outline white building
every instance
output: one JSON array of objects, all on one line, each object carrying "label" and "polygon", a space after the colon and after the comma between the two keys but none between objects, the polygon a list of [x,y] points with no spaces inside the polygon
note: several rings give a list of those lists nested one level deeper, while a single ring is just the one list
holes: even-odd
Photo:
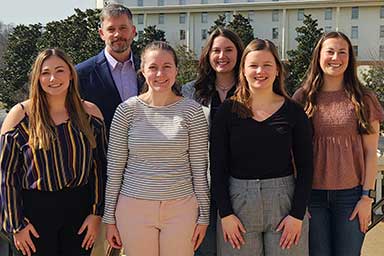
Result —
[{"label": "white building", "polygon": [[360,63],[379,59],[384,60],[384,0],[378,0],[271,0],[148,0],[127,0],[109,1],[97,0],[97,7],[101,8],[106,2],[119,2],[130,8],[134,15],[134,22],[140,34],[146,26],[155,25],[166,33],[167,41],[174,45],[179,44],[185,44],[199,55],[207,37],[207,32],[219,15],[224,13],[228,20],[232,18],[232,14],[239,13],[249,18],[254,30],[254,37],[270,39],[278,46],[282,58],[286,59],[286,51],[296,47],[296,33],[295,28],[302,25],[304,14],[311,14],[313,18],[318,20],[318,25],[326,31],[334,30],[343,32],[350,37]]}]

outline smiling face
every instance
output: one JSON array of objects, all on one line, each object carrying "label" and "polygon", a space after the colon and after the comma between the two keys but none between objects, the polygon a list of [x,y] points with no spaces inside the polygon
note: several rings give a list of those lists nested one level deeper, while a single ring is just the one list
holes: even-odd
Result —
[{"label": "smiling face", "polygon": [[160,49],[156,49],[154,50],[146,50],[144,55],[142,59],[142,73],[149,87],[149,90],[156,92],[163,92],[172,91],[172,87],[175,83],[177,74],[177,69],[174,57],[169,51]]},{"label": "smiling face", "polygon": [[245,58],[243,71],[250,90],[251,91],[266,89],[272,91],[274,82],[278,74],[278,70],[275,59],[272,53],[268,50],[255,50],[257,51],[252,51],[247,54]]},{"label": "smiling face", "polygon": [[233,72],[237,59],[237,50],[235,45],[232,41],[227,38],[223,36],[217,36],[213,41],[211,49],[209,52],[209,61],[212,68],[215,72],[220,73],[224,73]]},{"label": "smiling face", "polygon": [[113,56],[115,54],[119,54],[127,52],[130,53],[130,47],[134,38],[136,34],[136,29],[132,22],[127,15],[121,15],[119,16],[111,16],[107,17],[103,20],[101,28],[99,30],[99,34],[102,40],[105,42],[107,51]]},{"label": "smiling face", "polygon": [[70,81],[72,77],[70,69],[68,65],[64,60],[57,56],[53,55],[45,60],[42,64],[39,79],[40,84],[42,89],[46,94],[48,96],[66,96],[69,87]]},{"label": "smiling face", "polygon": [[340,38],[329,38],[324,41],[320,53],[320,66],[325,76],[330,76],[334,78],[338,77],[342,78],[348,66],[349,58],[349,50],[348,43],[344,39]]}]

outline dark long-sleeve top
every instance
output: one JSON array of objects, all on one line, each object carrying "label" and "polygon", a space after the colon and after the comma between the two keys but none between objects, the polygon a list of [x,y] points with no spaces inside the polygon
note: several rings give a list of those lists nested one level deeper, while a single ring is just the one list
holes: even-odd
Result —
[{"label": "dark long-sleeve top", "polygon": [[50,146],[48,150],[31,148],[28,143],[29,138],[28,125],[28,118],[26,115],[14,128],[1,136],[0,147],[1,145],[0,165],[1,187],[2,194],[1,198],[3,209],[3,228],[8,232],[17,232],[24,228],[29,222],[23,212],[23,205],[21,193],[22,190],[34,190],[51,192],[80,187],[88,184],[92,192],[92,207],[89,214],[101,215],[103,211],[103,207],[104,193],[102,173],[106,173],[106,142],[107,144],[104,122],[96,117],[90,117],[90,123],[93,130],[97,145],[93,150],[84,134],[75,127],[70,120],[54,127],[56,138],[50,142]]},{"label": "dark long-sleeve top", "polygon": [[250,118],[242,118],[232,111],[233,101],[229,100],[223,103],[217,112],[212,124],[210,140],[210,158],[212,182],[212,195],[218,206],[219,213],[222,218],[234,213],[232,207],[229,192],[229,176],[239,179],[268,179],[288,176],[294,174],[294,164],[297,170],[296,183],[290,215],[299,219],[303,219],[308,202],[311,188],[313,168],[312,135],[310,123],[303,109],[297,104],[287,98],[283,105],[273,114],[265,120],[260,122]]}]

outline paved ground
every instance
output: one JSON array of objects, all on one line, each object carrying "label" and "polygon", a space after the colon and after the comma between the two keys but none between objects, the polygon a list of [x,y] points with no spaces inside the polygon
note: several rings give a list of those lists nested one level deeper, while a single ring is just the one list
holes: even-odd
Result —
[{"label": "paved ground", "polygon": [[365,256],[383,256],[384,254],[384,222],[381,222],[381,223],[367,233],[363,247],[362,254],[360,255]]}]

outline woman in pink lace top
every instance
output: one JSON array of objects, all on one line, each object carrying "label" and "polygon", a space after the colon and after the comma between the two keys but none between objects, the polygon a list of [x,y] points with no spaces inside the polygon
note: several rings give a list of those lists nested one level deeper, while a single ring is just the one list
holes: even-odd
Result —
[{"label": "woman in pink lace top", "polygon": [[331,32],[322,36],[314,50],[312,60],[305,80],[302,87],[297,90],[293,98],[303,103],[307,115],[311,118],[313,126],[314,165],[313,186],[309,211],[311,215],[310,226],[310,256],[346,255],[350,256],[360,255],[362,244],[371,218],[372,192],[374,186],[377,168],[377,159],[376,150],[378,145],[379,123],[384,117],[382,108],[374,93],[363,87],[357,79],[356,62],[351,43],[347,36],[340,32]]}]

